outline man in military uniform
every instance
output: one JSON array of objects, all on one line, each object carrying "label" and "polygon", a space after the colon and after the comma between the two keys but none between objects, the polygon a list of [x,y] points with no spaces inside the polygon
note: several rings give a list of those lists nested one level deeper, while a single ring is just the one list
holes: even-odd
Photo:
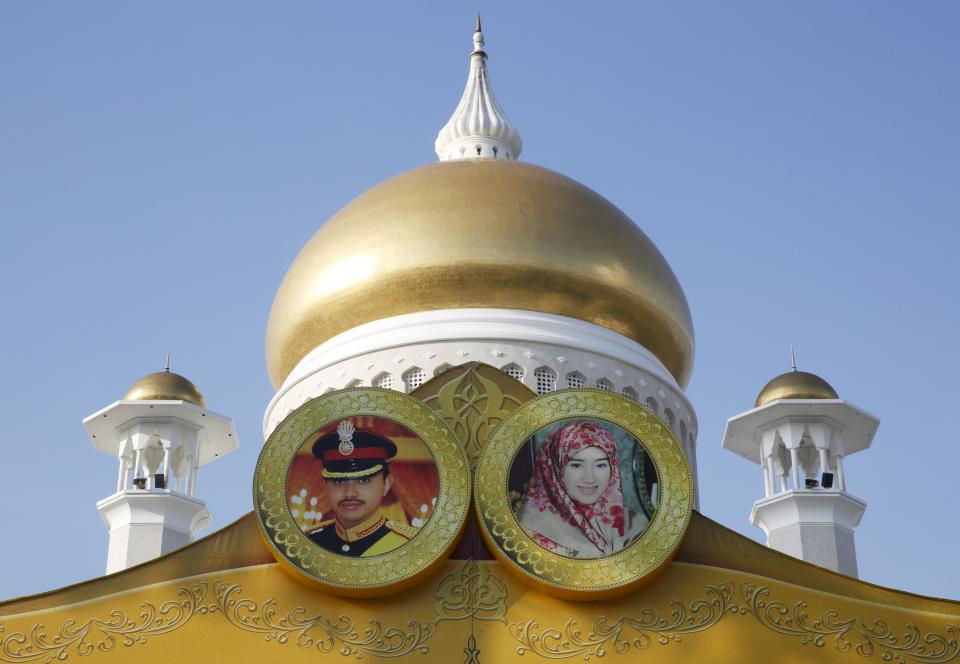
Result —
[{"label": "man in military uniform", "polygon": [[345,556],[373,556],[392,551],[411,539],[419,529],[385,518],[380,508],[382,501],[392,486],[394,480],[389,471],[389,460],[397,454],[397,446],[386,437],[374,432],[357,430],[349,420],[339,422],[337,430],[321,437],[312,447],[312,453],[324,463],[322,470],[335,518],[322,522],[306,534],[311,540],[326,550]]}]

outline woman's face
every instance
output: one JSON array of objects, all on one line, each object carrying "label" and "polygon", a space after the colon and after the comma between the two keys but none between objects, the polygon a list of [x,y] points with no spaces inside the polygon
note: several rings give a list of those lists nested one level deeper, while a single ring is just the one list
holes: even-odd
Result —
[{"label": "woman's face", "polygon": [[580,504],[591,505],[601,498],[609,485],[611,474],[610,463],[606,455],[600,448],[591,446],[581,450],[570,459],[563,470],[563,481],[565,490],[572,499]]}]

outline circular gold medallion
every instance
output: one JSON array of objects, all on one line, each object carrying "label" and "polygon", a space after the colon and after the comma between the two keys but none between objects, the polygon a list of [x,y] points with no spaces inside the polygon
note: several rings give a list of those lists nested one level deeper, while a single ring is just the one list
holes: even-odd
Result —
[{"label": "circular gold medallion", "polygon": [[349,388],[312,399],[286,417],[268,438],[258,460],[253,485],[255,509],[260,530],[277,561],[297,576],[315,583],[331,594],[358,597],[384,595],[401,590],[432,571],[455,546],[465,524],[470,496],[469,464],[463,448],[440,415],[416,399],[391,390],[375,388]]},{"label": "circular gold medallion", "polygon": [[669,427],[649,410],[633,400],[611,392],[589,389],[570,389],[542,395],[513,411],[489,437],[476,468],[476,507],[486,541],[497,556],[511,570],[546,593],[563,598],[589,600],[625,593],[644,583],[670,561],[682,542],[694,504],[693,480],[685,452]]}]

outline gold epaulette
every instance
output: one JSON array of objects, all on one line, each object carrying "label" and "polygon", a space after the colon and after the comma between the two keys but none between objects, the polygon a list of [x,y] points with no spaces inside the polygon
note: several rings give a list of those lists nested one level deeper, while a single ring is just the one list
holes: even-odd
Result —
[{"label": "gold epaulette", "polygon": [[412,539],[419,531],[419,529],[413,526],[393,520],[387,519],[384,525],[390,530],[407,539]]},{"label": "gold epaulette", "polygon": [[304,533],[308,536],[317,532],[325,528],[333,525],[336,519],[329,519],[321,522],[316,526],[310,530]]}]

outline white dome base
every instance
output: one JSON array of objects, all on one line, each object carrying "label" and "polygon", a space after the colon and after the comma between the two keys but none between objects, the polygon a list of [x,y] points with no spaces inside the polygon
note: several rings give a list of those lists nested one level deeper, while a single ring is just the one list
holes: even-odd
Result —
[{"label": "white dome base", "polygon": [[669,424],[683,443],[696,478],[696,450],[697,420],[694,412],[674,378],[658,359],[643,346],[609,329],[568,317],[523,310],[480,308],[438,310],[392,317],[362,325],[334,337],[313,350],[293,370],[267,408],[264,418],[264,436],[268,436],[283,418],[306,401],[330,391],[358,385],[384,387],[409,392],[447,368],[473,361],[482,362],[504,370],[538,393],[569,387],[596,387],[620,392],[648,406]]}]

